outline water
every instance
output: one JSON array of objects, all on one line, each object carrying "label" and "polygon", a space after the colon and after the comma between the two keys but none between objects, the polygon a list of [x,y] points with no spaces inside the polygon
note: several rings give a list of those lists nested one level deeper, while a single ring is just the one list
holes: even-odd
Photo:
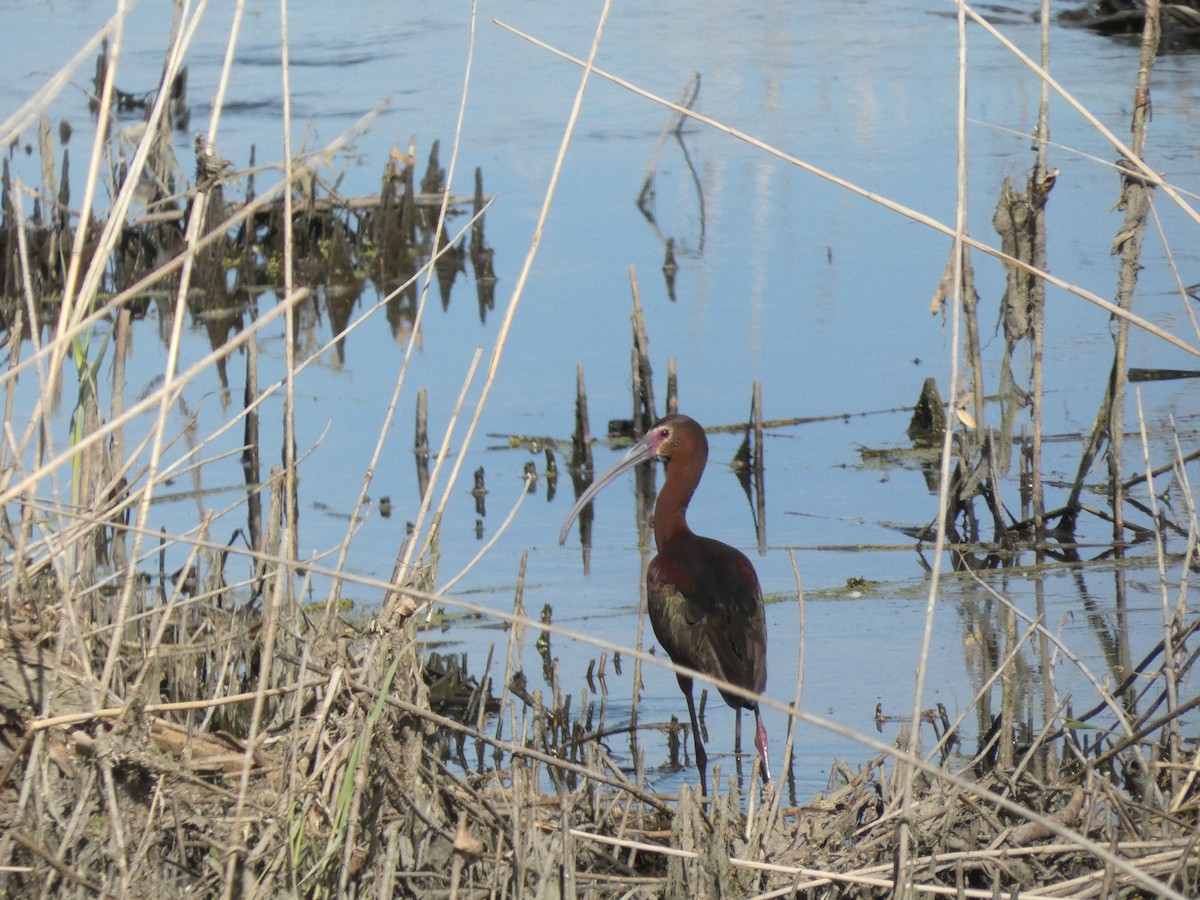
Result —
[{"label": "water", "polygon": [[[711,426],[745,419],[753,380],[762,380],[766,417],[843,417],[769,432],[766,448],[768,553],[754,558],[770,604],[770,696],[791,701],[801,639],[789,548],[795,551],[806,588],[803,709],[873,734],[877,703],[886,716],[910,713],[927,586],[924,561],[900,529],[930,522],[937,507],[920,467],[864,463],[863,448],[905,448],[908,411],[927,376],[949,386],[950,326],[927,311],[950,248],[948,239],[716,130],[692,124],[664,146],[655,177],[656,232],[634,205],[668,111],[596,77],[589,87],[547,225],[476,439],[467,453],[441,536],[441,581],[459,571],[480,548],[469,473],[483,466],[489,491],[481,535],[489,539],[521,492],[523,464],[545,460],[494,435],[570,436],[576,364],[586,369],[593,434],[629,412],[630,266],[638,276],[661,404],[668,356],[678,360],[681,409]],[[854,183],[948,223],[954,215],[956,34],[952,4],[824,2],[806,6],[773,2],[655,7],[616,3],[596,64],[671,100],[699,72],[698,111]],[[587,54],[599,5],[490,3],[480,16],[454,192],[467,195],[476,166],[497,200],[486,219],[497,268],[497,309],[481,319],[468,275],[443,313],[434,299],[370,496],[392,498],[392,517],[370,516],[354,540],[350,569],[384,580],[418,502],[411,445],[416,386],[429,389],[431,441],[438,443],[475,347],[488,356],[530,240],[580,72],[491,23],[493,16],[580,57]],[[376,194],[387,153],[416,137],[419,173],[432,139],[448,162],[470,39],[467,6],[437,3],[412,13],[388,3],[360,1],[289,12],[294,145],[319,148],[387,100],[376,121],[321,171],[346,196]],[[640,572],[630,479],[598,500],[591,574],[584,578],[574,532],[565,550],[555,540],[572,498],[565,476],[551,501],[542,482],[490,554],[455,589],[491,609],[510,609],[521,551],[529,550],[525,605],[535,615],[550,603],[556,624],[621,643],[633,642]],[[300,380],[301,554],[326,553],[341,542],[400,366],[403,342],[378,318],[307,369]],[[1118,154],[1057,97],[1052,104],[1052,164],[1061,170],[1048,209],[1051,271],[1108,298],[1115,285],[1118,178],[1104,166]],[[970,232],[995,242],[990,220],[1001,178],[1022,184],[1033,159],[1028,138],[1040,98],[1035,77],[977,27],[969,33]],[[1066,436],[1090,428],[1112,357],[1107,313],[1052,290],[1046,314],[1046,433]],[[238,164],[282,157],[278,8],[250,4],[218,138],[219,153]],[[0,4],[0,56],[7,62],[0,107],[6,117],[112,13],[109,4]],[[1123,140],[1127,136],[1137,49],[1054,27],[1054,75]],[[944,703],[952,716],[971,701],[979,682],[975,611],[988,601],[967,577],[942,582],[923,706]],[[1115,591],[1113,570],[1060,568],[1044,578],[1048,624],[1104,679],[1115,661],[1103,652]],[[1158,61],[1148,159],[1177,185],[1196,189],[1194,56]],[[691,512],[692,527],[751,551],[755,541],[750,507],[728,467],[740,438],[713,435],[710,468]],[[190,131],[177,135],[176,154],[190,174],[192,130],[204,131],[228,37],[229,9],[210,10],[189,53]],[[155,506],[151,527],[182,532],[204,511],[236,506],[241,475],[236,459],[209,464],[179,487],[221,491]],[[149,91],[160,70],[170,11],[143,4],[129,18],[119,85]],[[1158,239],[1150,232],[1137,296],[1138,313],[1196,343]],[[1170,460],[1169,418],[1194,436],[1194,385],[1185,381],[1143,385],[1154,464]],[[863,759],[865,749],[813,727],[801,728],[795,776],[801,797],[822,786],[833,758]],[[1126,635],[1135,661],[1161,637],[1161,601],[1153,568],[1133,572]],[[73,124],[73,197],[78,198],[91,130],[80,89],[91,77],[89,61],[50,109]],[[992,332],[1004,272],[981,255],[975,257],[988,375],[994,379],[1004,340]],[[1198,281],[1193,225],[1160,195],[1156,204],[1182,281]],[[210,378],[183,395],[199,434],[212,433],[234,412]],[[644,674],[643,717],[658,721],[686,712],[671,675],[653,668]],[[1037,56],[1036,3],[1018,2],[991,12],[1010,40]],[[130,381],[138,389],[160,373],[165,353],[152,320],[137,332]],[[1140,334],[1131,343],[1130,365],[1198,368],[1189,355]],[[557,638],[552,643],[569,690],[598,652]],[[485,624],[446,632],[479,666],[499,633]],[[1075,441],[1047,445],[1047,480],[1070,482],[1079,458]],[[260,385],[282,377],[284,344],[279,332],[262,344]],[[610,725],[631,694],[632,665],[609,675]],[[1035,581],[1025,575],[993,583],[1024,610],[1033,610]],[[731,747],[728,710],[709,704],[710,749]],[[661,274],[665,236],[675,237],[680,268],[671,302]],[[262,442],[265,463],[279,448],[278,401],[268,404]],[[188,323],[184,367],[210,349],[201,323]],[[646,757],[660,789],[678,784],[651,738]],[[317,311],[301,335],[305,348],[329,341],[329,321]],[[38,183],[36,158],[14,148],[11,164],[28,183]],[[1091,698],[1085,679],[1062,663],[1058,688]],[[1079,538],[1106,542],[1109,526],[1084,517]],[[774,755],[783,750],[784,716],[767,711]],[[241,397],[241,358],[230,361],[230,395]],[[349,585],[347,595],[370,608],[379,593]],[[1141,470],[1136,444],[1127,449],[1127,472]],[[236,512],[213,529],[221,537],[239,524]],[[1018,509],[1015,481],[1008,480],[1005,502]],[[867,580],[856,594],[840,590],[850,578]],[[207,454],[239,444],[233,434]],[[597,466],[617,458],[599,448]]]}]

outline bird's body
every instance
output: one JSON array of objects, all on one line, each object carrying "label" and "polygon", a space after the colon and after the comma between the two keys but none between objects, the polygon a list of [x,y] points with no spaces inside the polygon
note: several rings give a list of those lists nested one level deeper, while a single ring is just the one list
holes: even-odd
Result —
[{"label": "bird's body", "polygon": [[[680,547],[667,546],[650,564],[647,575],[649,617],[656,637],[672,661],[760,694],[766,685],[764,609],[756,575],[748,559],[735,549],[709,538],[697,538],[696,542]],[[735,708],[754,708],[753,702],[741,696],[720,691],[727,704]],[[728,577],[732,571],[739,577]],[[728,566],[713,563],[728,562]]]},{"label": "bird's body", "polygon": [[[766,634],[763,595],[752,563],[742,552],[719,541],[695,535],[688,526],[685,513],[707,462],[707,440],[701,427],[687,416],[670,416],[655,423],[645,437],[583,493],[569,515],[559,537],[562,543],[577,512],[618,475],[642,461],[658,458],[669,460],[667,479],[655,503],[654,528],[657,553],[647,570],[648,611],[655,636],[673,662],[759,695],[766,686]],[[755,744],[761,758],[763,780],[770,779],[766,735],[756,700],[721,689],[722,698],[733,708],[753,710],[756,721]],[[702,788],[707,794],[707,761],[695,710],[691,677],[677,673],[678,682],[687,700]]]}]

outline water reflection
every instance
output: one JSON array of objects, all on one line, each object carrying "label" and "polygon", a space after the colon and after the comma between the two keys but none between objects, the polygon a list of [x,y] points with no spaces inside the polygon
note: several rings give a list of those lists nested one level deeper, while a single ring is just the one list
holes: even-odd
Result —
[{"label": "water reflection", "polygon": [[[686,118],[682,112],[672,110],[653,150],[646,175],[636,202],[637,207],[664,247],[663,273],[670,302],[676,302],[675,279],[678,268],[676,257],[677,236],[663,232],[658,220],[656,182],[659,172],[659,157],[669,136],[679,150],[690,179],[690,186],[694,191],[696,233],[691,241],[680,238],[679,245],[682,253],[699,258],[704,253],[707,224],[704,186],[688,148],[687,134],[684,129]],[[699,73],[693,73],[676,104],[685,109],[692,109],[699,95],[701,78]],[[674,216],[682,213],[688,204],[677,198],[672,198],[671,211]]]},{"label": "water reflection", "polygon": [[[368,284],[387,301],[387,319],[398,342],[408,336],[415,320],[419,289],[414,276],[425,261],[442,251],[435,268],[443,307],[448,309],[454,280],[465,271],[463,243],[449,248],[446,232],[434,236],[445,187],[434,141],[420,193],[414,193],[411,157],[391,157],[384,167],[381,192],[376,196],[344,197],[314,172],[306,172],[293,199],[294,265],[296,284],[312,288],[318,302],[309,309],[313,326],[325,315],[335,336],[337,366],[345,365],[345,332]],[[208,192],[202,231],[210,237],[195,255],[187,301],[190,316],[205,328],[211,349],[218,350],[242,327],[244,315],[264,292],[281,293],[285,206],[281,198],[255,209],[254,147],[245,170],[219,159],[198,135],[195,143],[197,183]],[[119,293],[151,275],[182,252],[184,228],[194,205],[193,193],[182,206],[176,188],[179,170],[167,132],[155,144],[146,167],[147,192],[141,198],[148,214],[123,229],[108,289]],[[63,269],[52,264],[53,248],[69,247],[73,239],[68,210],[70,182],[69,156],[64,146],[57,212],[44,222],[38,205],[31,221],[31,259],[42,261],[30,282],[38,308],[47,308],[62,287]],[[482,174],[477,169],[474,197],[451,199],[451,213],[470,202],[478,215],[472,224],[470,242],[481,320],[494,305],[494,251],[485,243]],[[112,135],[116,186],[125,179],[127,128]],[[217,356],[216,365],[224,405],[228,404],[229,381],[224,356]],[[172,329],[170,304],[160,304],[160,336],[166,342]],[[144,315],[152,294],[142,291],[129,304],[136,318]],[[102,221],[87,224],[95,238],[84,244],[85,259],[96,252]],[[161,289],[169,293],[178,283],[178,275],[157,276]],[[228,199],[229,188],[245,179],[243,201]],[[53,156],[52,135],[43,131],[43,156]],[[246,209],[253,212],[239,225],[234,217]],[[70,139],[70,127],[59,129],[64,144]]]}]

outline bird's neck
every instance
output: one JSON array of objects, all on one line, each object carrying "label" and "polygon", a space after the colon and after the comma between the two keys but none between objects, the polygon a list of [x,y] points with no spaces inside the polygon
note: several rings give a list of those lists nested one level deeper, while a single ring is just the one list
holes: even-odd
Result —
[{"label": "bird's neck", "polygon": [[691,534],[686,518],[687,509],[702,474],[705,461],[701,458],[698,465],[690,460],[676,460],[669,464],[666,481],[656,500],[654,515],[654,530],[656,547],[661,553],[669,541],[681,536]]}]

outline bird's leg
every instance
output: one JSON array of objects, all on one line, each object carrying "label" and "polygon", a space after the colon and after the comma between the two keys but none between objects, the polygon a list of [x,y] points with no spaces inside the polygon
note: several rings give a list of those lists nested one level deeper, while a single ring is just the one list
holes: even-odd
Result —
[{"label": "bird's leg", "polygon": [[754,708],[756,723],[756,730],[755,745],[761,758],[762,764],[762,776],[764,783],[769,782],[771,778],[768,757],[768,748],[766,731],[761,719],[760,711],[757,705]]},{"label": "bird's leg", "polygon": [[700,777],[703,796],[708,796],[707,781],[707,759],[701,735],[694,702],[692,688],[692,679],[677,675],[678,684],[686,697],[694,740],[696,763]]}]

